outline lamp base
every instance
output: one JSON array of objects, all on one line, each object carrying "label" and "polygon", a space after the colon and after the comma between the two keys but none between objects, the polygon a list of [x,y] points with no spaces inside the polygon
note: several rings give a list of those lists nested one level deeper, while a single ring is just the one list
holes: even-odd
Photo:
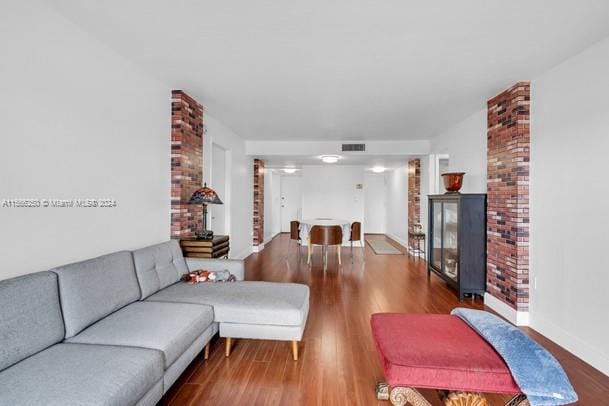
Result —
[{"label": "lamp base", "polygon": [[213,231],[211,230],[204,230],[199,233],[196,234],[196,239],[199,240],[212,240],[213,238]]}]

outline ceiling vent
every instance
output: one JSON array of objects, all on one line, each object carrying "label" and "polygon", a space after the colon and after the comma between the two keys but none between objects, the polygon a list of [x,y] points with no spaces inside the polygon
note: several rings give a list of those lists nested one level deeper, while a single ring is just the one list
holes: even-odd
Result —
[{"label": "ceiling vent", "polygon": [[365,152],[365,144],[361,143],[362,144],[342,144],[342,152]]}]

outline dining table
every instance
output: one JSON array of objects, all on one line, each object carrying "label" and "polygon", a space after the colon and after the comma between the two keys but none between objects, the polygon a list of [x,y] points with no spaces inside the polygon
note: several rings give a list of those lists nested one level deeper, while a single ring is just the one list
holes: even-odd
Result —
[{"label": "dining table", "polygon": [[350,239],[350,234],[351,222],[347,220],[340,219],[326,218],[314,218],[312,219],[305,219],[300,221],[299,232],[299,236],[302,242],[308,241],[308,237],[311,229],[314,226],[340,226],[342,229],[342,234],[343,244],[349,243]]},{"label": "dining table", "polygon": [[[309,237],[313,227],[332,227],[339,226],[342,230],[342,244],[349,243],[351,235],[351,223],[347,220],[328,218],[315,218],[313,219],[305,219],[300,221],[299,228],[299,236],[301,241],[305,242],[308,247],[308,258],[307,262],[310,263],[311,259],[312,247],[311,241]],[[322,256],[324,259],[324,271],[327,269],[327,260],[328,246],[324,243],[322,246]],[[338,247],[338,261],[340,266],[341,261],[340,250],[340,244]]]}]

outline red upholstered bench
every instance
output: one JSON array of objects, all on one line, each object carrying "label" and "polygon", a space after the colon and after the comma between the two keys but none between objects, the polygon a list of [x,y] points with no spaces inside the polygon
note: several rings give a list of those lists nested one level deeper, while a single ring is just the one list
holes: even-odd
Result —
[{"label": "red upholstered bench", "polygon": [[458,316],[446,315],[379,313],[372,316],[371,327],[385,377],[388,385],[381,385],[380,398],[388,396],[391,386],[391,400],[394,405],[404,405],[409,402],[416,405],[424,405],[429,403],[413,388],[430,388],[444,390],[442,394],[446,405],[459,404],[466,398],[480,403],[470,403],[480,405],[487,404],[484,396],[477,392],[507,393],[518,395],[508,404],[513,405],[529,404],[517,385],[504,361],[491,346],[462,320]]}]

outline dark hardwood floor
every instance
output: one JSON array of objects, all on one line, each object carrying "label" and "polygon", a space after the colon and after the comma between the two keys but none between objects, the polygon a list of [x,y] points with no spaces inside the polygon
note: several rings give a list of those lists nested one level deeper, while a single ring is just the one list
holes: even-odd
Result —
[{"label": "dark hardwood floor", "polygon": [[[343,249],[343,265],[338,267],[336,255],[329,255],[329,268],[324,273],[319,247],[315,252],[312,268],[306,265],[306,248],[302,246],[300,259],[295,242],[290,242],[288,234],[280,234],[260,253],[252,255],[246,260],[246,279],[285,282],[305,283],[311,287],[310,313],[303,340],[300,344],[300,361],[292,361],[289,342],[253,340],[236,340],[230,358],[224,357],[224,340],[220,338],[213,339],[209,360],[204,361],[201,353],[160,402],[165,405],[390,405],[375,399],[375,383],[383,379],[369,328],[370,314],[377,312],[447,313],[457,306],[484,308],[480,299],[461,303],[439,278],[433,276],[428,280],[424,260],[417,261],[406,255],[377,255],[366,245],[364,263],[361,248]],[[565,368],[580,398],[579,405],[609,405],[609,378],[531,329],[523,330],[553,353]],[[499,405],[508,400],[509,396],[487,395],[492,405]],[[441,404],[434,391],[420,391],[437,405]]]}]

